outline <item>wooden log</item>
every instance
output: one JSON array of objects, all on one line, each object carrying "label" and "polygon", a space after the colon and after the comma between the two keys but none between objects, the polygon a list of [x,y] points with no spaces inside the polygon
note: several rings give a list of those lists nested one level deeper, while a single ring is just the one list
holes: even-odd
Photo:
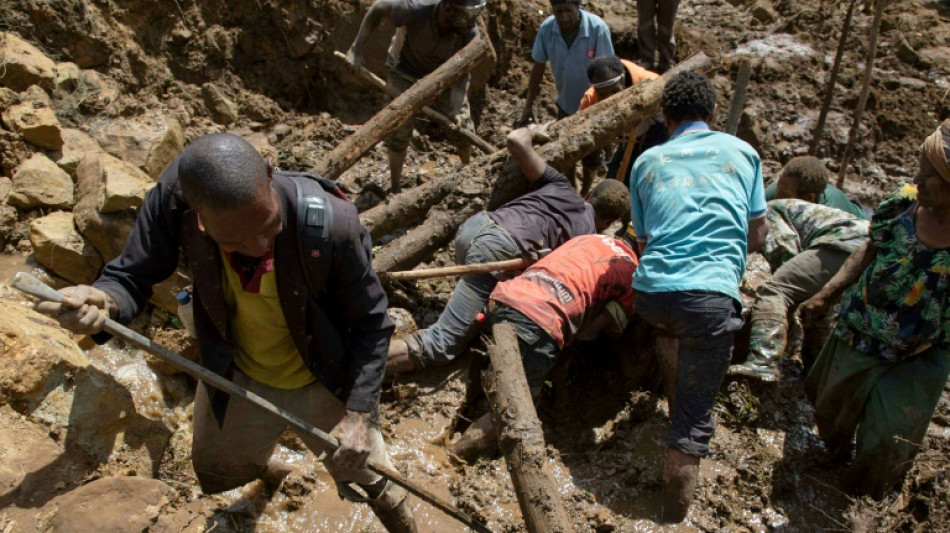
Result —
[{"label": "wooden log", "polygon": [[391,280],[410,280],[425,279],[441,277],[460,276],[468,274],[478,274],[522,269],[526,266],[523,259],[514,259],[482,263],[433,268],[428,269],[392,272],[381,271],[377,273],[381,276]]},{"label": "wooden log", "polygon": [[368,150],[387,135],[398,128],[450,86],[475,68],[481,58],[485,56],[492,50],[488,40],[480,36],[474,39],[455,55],[446,61],[435,70],[417,82],[369,120],[361,128],[338,145],[315,166],[314,172],[332,179],[336,179]]},{"label": "wooden log", "polygon": [[809,148],[808,155],[816,156],[828,113],[831,105],[841,62],[852,22],[854,9],[859,0],[852,0],[847,11],[833,64],[825,90],[824,100],[819,115],[816,127]]},{"label": "wooden log", "polygon": [[[436,215],[408,233],[382,247],[377,253],[374,265],[377,270],[411,269],[450,241],[458,227],[467,217],[483,208],[494,209],[524,193],[527,184],[517,164],[505,151],[484,157],[462,169],[432,179],[425,190],[425,204],[420,201],[419,187],[396,196],[385,206],[377,206],[360,217],[375,239],[401,226],[413,223],[426,214],[432,205],[442,202],[440,211],[450,212]],[[708,68],[712,63],[705,54],[699,53],[680,63],[656,80],[639,84],[595,105],[551,125],[548,130],[554,140],[538,148],[539,154],[555,168],[563,171],[585,155],[608,143],[619,134],[630,131],[640,121],[654,116],[659,110],[660,99],[665,82],[677,73]],[[492,187],[487,201],[460,189]],[[463,218],[459,206],[465,206]]]},{"label": "wooden log", "polygon": [[731,135],[736,135],[744,106],[746,95],[751,73],[751,62],[746,58],[740,59],[735,87],[731,101],[725,132]]},{"label": "wooden log", "polygon": [[838,176],[836,187],[842,188],[845,180],[856,140],[862,117],[868,99],[873,69],[874,61],[876,54],[879,32],[886,0],[877,0],[871,29],[869,46],[867,55],[865,72],[862,84],[862,89],[856,109]]},{"label": "wooden log", "polygon": [[[474,132],[458,126],[455,122],[445,115],[427,106],[421,108],[421,113],[443,127],[464,137],[482,152],[488,154],[499,150],[480,137]],[[358,69],[358,73],[363,80],[392,97],[397,98],[401,93],[393,87],[389,86],[385,81],[366,68],[362,66]],[[342,53],[338,51],[334,51],[334,57],[346,62],[346,56]]]},{"label": "wooden log", "polygon": [[528,533],[566,533],[572,530],[552,472],[548,462],[541,422],[538,418],[524,371],[514,326],[507,324],[496,324],[493,328],[494,341],[487,346],[492,366],[483,372],[483,382],[491,408],[493,421],[499,436],[499,446],[506,460]]}]

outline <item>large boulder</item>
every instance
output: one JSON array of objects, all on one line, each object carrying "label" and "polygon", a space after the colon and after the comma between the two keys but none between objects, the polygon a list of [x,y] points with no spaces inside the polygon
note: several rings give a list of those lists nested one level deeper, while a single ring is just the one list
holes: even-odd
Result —
[{"label": "large boulder", "polygon": [[148,530],[175,495],[174,491],[162,481],[140,477],[108,477],[99,479],[72,491],[54,500],[56,511],[50,522],[50,531],[54,533],[140,533]]},{"label": "large boulder", "polygon": [[77,284],[88,284],[95,280],[104,263],[95,249],[76,229],[72,213],[59,211],[34,220],[31,224],[30,239],[36,261],[59,276]]},{"label": "large boulder", "polygon": [[62,128],[50,104],[49,99],[41,89],[34,86],[30,90],[23,94],[19,103],[7,107],[2,113],[3,123],[12,130],[21,134],[26,141],[45,149],[52,150],[58,150],[63,146]]},{"label": "large boulder", "polygon": [[[109,462],[121,464],[123,469],[147,475],[155,473],[171,433],[163,422],[146,418],[117,368],[116,377],[96,367],[79,348],[74,340],[53,320],[23,305],[4,300],[0,301],[0,364],[0,404],[7,404],[46,428],[46,433],[55,436],[63,446],[65,454],[81,456],[81,467],[91,474],[98,464]],[[142,407],[148,403],[140,400]]]},{"label": "large boulder", "polygon": [[10,32],[0,32],[0,65],[4,65],[0,72],[0,84],[17,91],[22,91],[33,85],[39,85],[45,89],[51,90],[55,87],[56,73],[56,63],[34,46]]},{"label": "large boulder", "polygon": [[64,128],[62,132],[64,143],[59,151],[53,153],[51,157],[60,167],[71,175],[75,175],[76,168],[78,165],[87,154],[102,152],[102,149],[94,139],[82,131],[74,128]]},{"label": "large boulder", "polygon": [[14,206],[25,209],[33,209],[43,207],[66,209],[70,208],[74,203],[74,187],[70,176],[45,155],[41,153],[35,153],[32,157],[20,165],[13,176],[12,188],[6,202]]},{"label": "large boulder", "polygon": [[128,162],[146,172],[153,180],[157,180],[165,168],[183,150],[184,138],[182,126],[175,118],[161,114],[155,113],[128,119],[116,119],[97,125],[90,131],[104,150],[119,159]]}]

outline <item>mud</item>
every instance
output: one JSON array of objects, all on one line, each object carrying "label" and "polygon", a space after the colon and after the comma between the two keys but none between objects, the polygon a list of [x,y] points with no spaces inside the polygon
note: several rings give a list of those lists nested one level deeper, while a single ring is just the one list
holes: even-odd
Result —
[{"label": "mud", "polygon": [[[703,461],[697,499],[684,525],[658,526],[663,443],[669,411],[656,378],[648,335],[626,336],[624,346],[595,342],[579,346],[564,389],[548,391],[539,406],[551,466],[576,531],[942,531],[950,528],[950,388],[946,390],[923,447],[899,494],[882,502],[852,498],[839,489],[840,470],[817,464],[823,452],[802,387],[802,364],[794,357],[782,362],[783,382],[759,387],[740,380],[724,383],[715,413],[719,426],[709,459]],[[182,0],[160,3],[138,0],[13,0],[0,4],[0,30],[16,32],[56,61],[72,61],[88,74],[83,83],[57,88],[52,97],[61,124],[89,131],[107,121],[154,111],[180,120],[187,141],[208,132],[228,130],[247,136],[282,169],[306,170],[386,103],[384,96],[360,85],[331,55],[347,48],[370,1]],[[367,532],[383,530],[366,507],[340,500],[325,468],[288,432],[276,454],[294,469],[275,491],[258,481],[219,496],[201,494],[190,461],[192,381],[117,343],[93,348],[87,339],[73,339],[86,349],[98,382],[115,383],[128,391],[137,414],[164,427],[168,438],[154,472],[142,468],[141,449],[117,445],[104,459],[92,457],[22,403],[0,404],[0,533],[47,531],[56,523],[57,499],[99,479],[136,476],[156,478],[172,489],[150,518],[147,531]],[[715,60],[711,76],[720,92],[719,109],[727,109],[738,59],[749,58],[754,69],[739,134],[761,152],[767,183],[790,158],[807,152],[846,6],[835,2],[774,1],[774,21],[736,0],[683,0],[676,29],[680,58],[700,49]],[[950,116],[950,65],[939,52],[950,46],[950,9],[930,0],[901,0],[887,5],[869,102],[844,189],[869,206],[914,175],[918,144],[940,119]],[[484,410],[473,375],[485,355],[480,346],[450,367],[422,371],[386,384],[383,394],[383,431],[399,471],[502,532],[524,531],[519,509],[503,459],[491,455],[463,465],[445,454],[446,440]],[[472,100],[478,134],[498,147],[519,113],[530,67],[529,47],[548,6],[543,0],[490,2],[483,27],[494,45],[497,61],[474,74]],[[819,154],[835,172],[844,149],[861,79],[871,13],[865,6],[857,11]],[[36,209],[0,219],[0,298],[24,305],[26,300],[7,286],[15,271],[29,271],[60,287],[66,282],[43,272],[29,257],[29,221],[46,213]],[[412,139],[403,185],[409,188],[458,171],[458,157],[436,127],[425,127]],[[340,179],[363,212],[384,201],[389,180],[384,147],[376,145]],[[433,322],[450,294],[453,279],[396,284],[389,288],[391,305],[407,309],[421,328]],[[636,15],[634,2],[607,0],[586,4],[608,21],[620,56],[636,57]],[[194,345],[167,312],[152,312],[133,324],[170,348],[194,355]],[[0,177],[8,178],[34,148],[0,127]],[[457,523],[415,499],[413,505],[422,532],[460,531]],[[215,84],[239,111],[238,121],[225,125],[203,97],[202,85]],[[555,116],[553,81],[547,73],[535,110],[539,122]],[[371,69],[381,74],[386,44],[383,27],[365,52]],[[490,181],[462,184],[473,205],[488,200]],[[742,291],[746,300],[768,272],[757,259]],[[387,242],[407,232],[405,221],[387,226],[375,244]],[[428,259],[427,266],[451,265],[451,248]]]}]

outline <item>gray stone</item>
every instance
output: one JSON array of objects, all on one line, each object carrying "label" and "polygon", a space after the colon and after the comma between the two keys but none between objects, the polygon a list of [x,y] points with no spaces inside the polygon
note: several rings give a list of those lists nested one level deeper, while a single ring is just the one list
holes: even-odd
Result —
[{"label": "gray stone", "polygon": [[779,15],[769,0],[757,0],[749,7],[752,16],[762,24],[767,25],[774,23],[779,19]]},{"label": "gray stone", "polygon": [[34,46],[11,32],[0,32],[0,64],[4,65],[0,72],[0,84],[17,91],[22,91],[35,84],[49,90],[54,88],[56,79],[55,62]]},{"label": "gray stone", "polygon": [[46,156],[40,153],[36,153],[18,167],[13,177],[12,188],[7,199],[7,203],[20,208],[29,209],[44,207],[68,209],[74,204],[74,190],[73,183],[68,174]]},{"label": "gray stone", "polygon": [[36,261],[54,273],[76,284],[88,284],[95,280],[103,264],[99,255],[91,244],[76,230],[72,213],[58,211],[34,220],[31,225],[30,240]]},{"label": "gray stone", "polygon": [[160,113],[153,113],[129,119],[117,119],[95,125],[90,132],[106,152],[143,170],[156,181],[166,167],[183,150],[184,136],[182,127],[176,119]]}]

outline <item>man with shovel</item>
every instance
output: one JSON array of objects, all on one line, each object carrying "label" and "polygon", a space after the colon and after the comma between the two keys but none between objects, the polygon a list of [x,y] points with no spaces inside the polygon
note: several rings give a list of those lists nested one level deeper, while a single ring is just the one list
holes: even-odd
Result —
[{"label": "man with shovel", "polygon": [[[387,84],[403,92],[453,56],[478,35],[477,18],[485,5],[485,0],[376,0],[363,19],[358,33],[346,55],[347,61],[357,68],[363,64],[363,49],[366,39],[385,17],[398,28],[389,50]],[[432,104],[433,108],[449,117],[461,128],[474,131],[467,95],[470,78],[467,74],[454,84]],[[413,129],[413,121],[409,120],[386,138],[391,178],[391,192],[400,193],[402,170]],[[458,142],[459,156],[463,164],[468,164],[471,154],[471,146],[453,138]]]},{"label": "man with shovel", "polygon": [[[229,134],[211,134],[196,139],[166,170],[148,194],[123,253],[105,267],[93,285],[65,288],[68,297],[63,303],[43,302],[36,309],[57,317],[65,328],[106,341],[101,331],[107,317],[127,324],[151,296],[153,286],[172,275],[183,251],[194,281],[194,320],[203,366],[321,429],[331,430],[340,446],[331,456],[327,444],[308,435],[300,435],[310,450],[323,458],[342,495],[367,502],[388,530],[397,533],[417,531],[405,491],[365,467],[368,460],[391,467],[379,424],[379,397],[389,338],[394,328],[386,316],[387,298],[371,265],[369,238],[352,205],[324,191],[312,178],[276,170],[243,138]],[[201,488],[208,493],[226,491],[258,478],[278,478],[281,466],[268,460],[288,422],[262,411],[241,397],[230,397],[199,382],[195,397],[192,460]],[[300,227],[318,221],[331,229],[327,247],[315,255]],[[313,272],[326,272],[323,282],[314,281]]]}]

